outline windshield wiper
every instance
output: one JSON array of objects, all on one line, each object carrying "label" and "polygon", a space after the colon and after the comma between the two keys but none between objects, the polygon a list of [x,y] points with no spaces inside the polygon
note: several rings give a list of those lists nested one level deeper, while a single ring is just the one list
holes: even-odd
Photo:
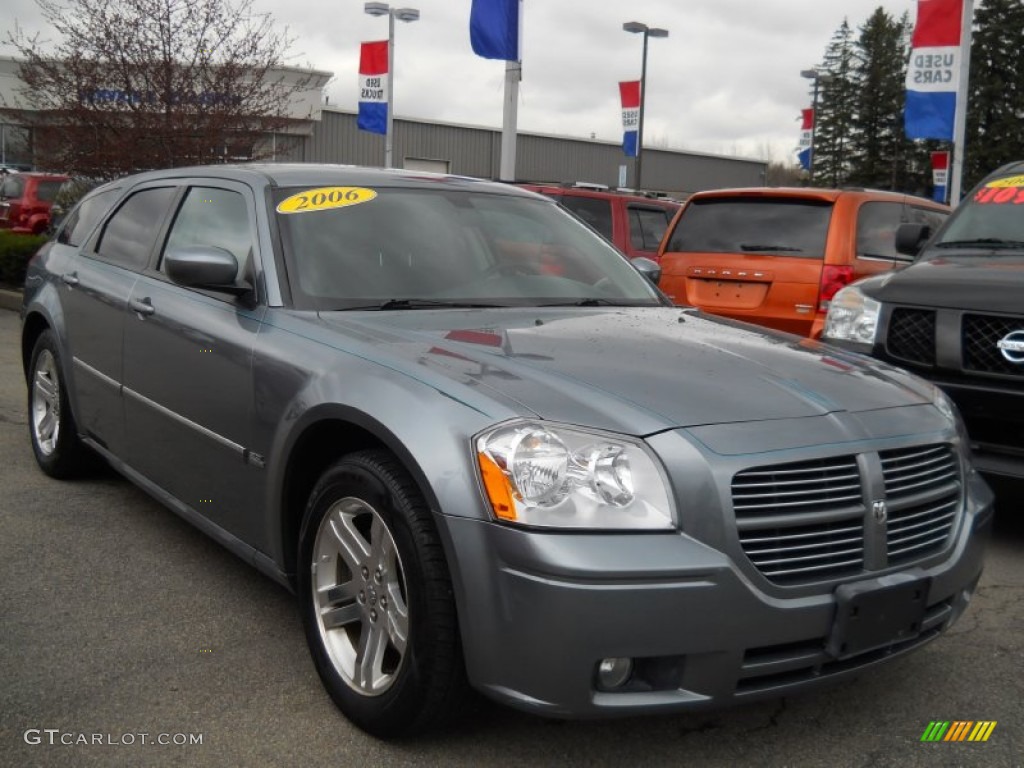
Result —
[{"label": "windshield wiper", "polygon": [[373,304],[344,308],[345,311],[366,310],[404,310],[442,308],[494,308],[507,306],[501,304],[485,303],[462,300],[440,300],[409,298],[402,299],[391,299]]},{"label": "windshield wiper", "polygon": [[779,245],[763,244],[756,244],[741,243],[739,247],[744,251],[767,251],[790,252],[801,252],[804,250],[800,248]]},{"label": "windshield wiper", "polygon": [[936,243],[934,247],[939,248],[952,248],[981,246],[999,248],[1020,248],[1024,247],[1024,241],[1010,240],[995,238],[980,238],[971,240],[959,240]]},{"label": "windshield wiper", "polygon": [[537,304],[538,307],[570,307],[574,306],[583,307],[610,306],[622,307],[625,306],[657,306],[654,304],[646,304],[640,303],[636,300],[622,299],[615,299],[592,297],[585,298],[569,301]]}]

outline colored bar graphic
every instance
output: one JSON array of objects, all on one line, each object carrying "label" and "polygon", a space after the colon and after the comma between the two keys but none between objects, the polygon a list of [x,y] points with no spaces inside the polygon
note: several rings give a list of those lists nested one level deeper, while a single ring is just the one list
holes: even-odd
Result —
[{"label": "colored bar graphic", "polygon": [[952,726],[944,741],[962,741],[968,729],[973,723],[969,721],[955,721]]},{"label": "colored bar graphic", "polygon": [[921,742],[961,742],[965,741],[978,742],[987,742],[993,731],[998,721],[930,721],[920,739]]},{"label": "colored bar graphic", "polygon": [[920,741],[927,742],[938,741],[942,739],[950,725],[949,721],[931,721],[922,736]]}]

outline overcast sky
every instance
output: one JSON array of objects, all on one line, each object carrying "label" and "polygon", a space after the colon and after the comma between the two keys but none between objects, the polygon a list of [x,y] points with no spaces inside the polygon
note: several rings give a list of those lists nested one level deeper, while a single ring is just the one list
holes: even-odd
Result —
[{"label": "overcast sky", "polygon": [[[916,10],[913,0],[524,0],[523,64],[518,127],[523,131],[620,141],[619,80],[640,79],[642,36],[622,31],[623,22],[636,21],[670,30],[669,38],[649,40],[645,145],[782,160],[794,158],[798,138],[800,109],[810,105],[809,84],[799,72],[820,62],[830,38],[845,16],[856,31],[879,5],[894,17]],[[471,0],[402,0],[397,4],[420,9],[420,21],[396,24],[395,115],[492,127],[501,126],[504,62],[478,58],[470,48],[468,26]],[[254,0],[254,8],[268,12],[296,38],[291,63],[331,71],[336,75],[328,90],[330,104],[356,109],[359,42],[387,38],[387,19],[365,15],[362,0]],[[40,29],[40,18],[33,0],[6,0],[4,17],[10,25],[15,19],[28,31]]]}]

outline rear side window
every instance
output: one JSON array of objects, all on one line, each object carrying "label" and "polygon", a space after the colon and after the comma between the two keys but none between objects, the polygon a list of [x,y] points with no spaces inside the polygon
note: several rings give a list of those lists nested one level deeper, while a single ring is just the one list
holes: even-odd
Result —
[{"label": "rear side window", "polygon": [[610,241],[613,235],[611,204],[609,200],[587,197],[567,195],[561,198],[562,204],[579,218]]},{"label": "rear side window", "polygon": [[900,258],[895,249],[895,232],[904,216],[904,207],[902,203],[892,202],[867,202],[860,207],[857,218],[857,236],[856,257],[892,260]]},{"label": "rear side window", "polygon": [[58,242],[71,246],[79,246],[83,244],[98,222],[105,214],[116,200],[118,189],[112,189],[100,193],[83,201],[70,215],[57,238]]},{"label": "rear side window", "polygon": [[659,246],[669,223],[672,213],[662,208],[648,208],[630,205],[628,209],[630,226],[630,239],[633,249],[655,251]]},{"label": "rear side window", "polygon": [[8,175],[0,186],[0,198],[9,199],[16,199],[21,197],[24,191],[25,181],[17,175]]},{"label": "rear side window", "polygon": [[667,251],[676,252],[735,253],[755,253],[819,259],[823,257],[832,210],[832,203],[810,200],[743,198],[709,198],[690,201],[672,233]]},{"label": "rear side window", "polygon": [[913,223],[923,223],[929,225],[933,235],[943,225],[949,214],[945,212],[922,208],[912,206],[909,210],[909,220]]},{"label": "rear side window", "polygon": [[35,195],[36,199],[42,202],[53,202],[63,183],[62,181],[56,180],[51,180],[47,181],[42,181],[37,184]]},{"label": "rear side window", "polygon": [[175,192],[174,187],[161,187],[142,190],[130,196],[107,223],[97,248],[98,254],[104,258],[132,269],[143,269],[147,264],[161,224]]}]

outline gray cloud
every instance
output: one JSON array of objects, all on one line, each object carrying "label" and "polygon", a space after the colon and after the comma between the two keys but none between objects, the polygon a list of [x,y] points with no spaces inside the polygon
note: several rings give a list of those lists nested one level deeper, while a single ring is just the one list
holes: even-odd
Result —
[{"label": "gray cloud", "polygon": [[[846,16],[856,30],[880,4],[894,17],[915,9],[914,0],[845,0],[842,4],[803,0],[524,0],[524,75],[519,112],[520,130],[619,140],[620,132],[617,81],[640,78],[641,37],[622,32],[622,22],[634,20],[669,29],[671,37],[649,41],[646,137],[659,144],[698,151],[791,157],[797,141],[799,110],[809,104],[809,83],[798,72],[819,62],[835,29]],[[422,11],[420,22],[397,25],[395,103],[398,116],[495,126],[501,126],[503,62],[480,59],[471,52],[468,31],[470,0],[398,0]],[[296,37],[293,62],[335,72],[329,91],[330,103],[355,109],[359,42],[387,37],[386,20],[365,15],[362,0],[310,0],[290,4],[256,0],[255,8],[270,13]],[[5,0],[5,17],[30,30],[39,28],[39,14],[32,0]]]}]

